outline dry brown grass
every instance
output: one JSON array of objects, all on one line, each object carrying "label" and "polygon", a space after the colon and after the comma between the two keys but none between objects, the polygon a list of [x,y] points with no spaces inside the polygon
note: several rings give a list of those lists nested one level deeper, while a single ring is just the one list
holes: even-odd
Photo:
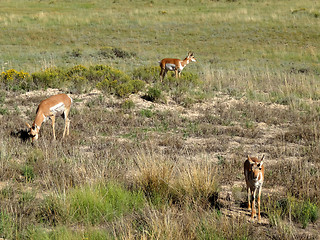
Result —
[{"label": "dry brown grass", "polygon": [[[259,155],[266,154],[266,178],[262,200],[264,221],[268,222],[267,214],[272,215],[271,203],[290,195],[298,199],[309,199],[314,203],[319,204],[319,190],[318,129],[317,118],[285,107],[272,104],[250,102],[217,94],[217,101],[212,105],[205,102],[195,104],[187,108],[169,108],[160,103],[154,103],[151,108],[149,103],[137,98],[134,109],[124,109],[122,104],[124,100],[97,94],[88,97],[84,95],[73,95],[75,101],[71,115],[71,135],[65,140],[60,140],[64,121],[57,120],[57,129],[58,141],[51,141],[51,127],[48,122],[43,125],[37,146],[32,147],[29,141],[24,141],[19,138],[19,134],[10,134],[24,129],[23,123],[27,118],[30,122],[34,116],[34,111],[27,106],[36,106],[41,97],[35,96],[26,101],[22,95],[18,104],[22,117],[18,118],[14,109],[2,116],[1,127],[2,140],[1,149],[1,198],[2,210],[15,217],[15,229],[20,232],[28,228],[29,222],[38,227],[40,215],[44,225],[53,226],[67,223],[72,225],[69,217],[58,202],[71,190],[89,183],[117,181],[125,185],[129,191],[142,190],[145,196],[147,203],[143,209],[111,222],[105,222],[103,226],[94,226],[98,229],[108,229],[109,233],[119,239],[173,239],[190,239],[211,236],[229,239],[245,236],[249,238],[260,236],[267,238],[282,236],[286,239],[313,234],[313,229],[319,229],[318,221],[312,224],[312,229],[299,235],[300,224],[293,225],[291,231],[284,227],[287,217],[279,218],[277,225],[254,225],[247,223],[248,214],[236,212],[243,204],[242,194],[235,193],[235,188],[221,192],[226,187],[243,182],[242,164],[247,154]],[[223,215],[224,209],[230,209],[231,214]],[[237,194],[236,201],[227,197]],[[8,97],[8,106],[14,101]],[[271,202],[265,201],[268,195]],[[78,228],[87,229],[86,225]]]}]

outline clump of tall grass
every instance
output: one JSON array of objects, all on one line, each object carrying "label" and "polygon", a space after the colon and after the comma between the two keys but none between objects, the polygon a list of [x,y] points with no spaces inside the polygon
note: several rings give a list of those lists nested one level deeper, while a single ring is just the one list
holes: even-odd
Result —
[{"label": "clump of tall grass", "polygon": [[189,204],[201,204],[205,206],[210,206],[217,207],[218,191],[218,178],[213,166],[208,163],[201,163],[194,165],[190,165],[176,162],[175,160],[153,153],[138,152],[135,158],[133,159],[136,165],[136,170],[132,177],[135,185],[143,190],[147,197],[155,204],[167,202],[180,205]]},{"label": "clump of tall grass", "polygon": [[64,194],[66,195],[48,196],[43,202],[37,215],[42,222],[52,225],[58,225],[68,223],[73,223],[75,222],[88,225],[94,225],[109,222],[118,217],[122,217],[124,214],[128,214],[134,211],[138,211],[143,208],[145,202],[144,195],[138,191],[129,191],[119,183],[108,182],[110,183],[101,183],[83,186],[71,189]]},{"label": "clump of tall grass", "polygon": [[52,239],[71,240],[86,239],[90,240],[109,239],[114,239],[111,233],[106,230],[102,229],[98,229],[93,227],[89,227],[84,230],[77,230],[66,226],[60,225],[49,231],[45,228],[40,226],[35,226],[29,227],[27,232],[25,236],[30,239]]},{"label": "clump of tall grass", "polygon": [[269,216],[270,221],[272,225],[278,225],[282,221],[279,219],[284,219],[296,222],[301,224],[303,228],[306,228],[309,223],[314,223],[319,217],[320,212],[318,206],[314,203],[309,200],[300,200],[292,196],[288,195],[287,197],[277,200],[273,199],[269,196],[265,205]]},{"label": "clump of tall grass", "polygon": [[16,237],[17,229],[16,222],[14,221],[14,217],[5,210],[3,209],[1,209],[0,214],[0,236],[6,239],[13,239]]},{"label": "clump of tall grass", "polygon": [[69,213],[75,221],[90,224],[100,223],[113,220],[115,218],[133,211],[133,210],[137,211],[143,207],[144,203],[144,195],[140,192],[132,192],[127,190],[119,184],[111,183],[101,184],[91,186],[85,186],[80,188],[72,189],[67,195],[66,200],[69,204]]}]

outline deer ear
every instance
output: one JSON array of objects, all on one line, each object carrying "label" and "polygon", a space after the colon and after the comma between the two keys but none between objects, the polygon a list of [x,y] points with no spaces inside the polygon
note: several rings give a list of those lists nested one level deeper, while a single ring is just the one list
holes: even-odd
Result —
[{"label": "deer ear", "polygon": [[247,157],[249,162],[251,163],[249,164],[253,164],[254,163],[250,157],[249,155]]},{"label": "deer ear", "polygon": [[28,128],[31,128],[30,123],[29,125],[26,121],[25,123]]},{"label": "deer ear", "polygon": [[260,161],[263,161],[264,157],[264,155],[263,155]]}]

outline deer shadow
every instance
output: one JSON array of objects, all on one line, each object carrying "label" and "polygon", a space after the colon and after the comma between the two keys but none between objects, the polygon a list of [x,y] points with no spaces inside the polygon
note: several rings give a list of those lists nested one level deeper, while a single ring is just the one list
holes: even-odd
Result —
[{"label": "deer shadow", "polygon": [[11,134],[10,135],[14,137],[20,138],[22,142],[26,142],[30,137],[29,132],[28,134],[28,130],[24,129],[19,129],[21,130],[15,130],[11,131]]}]

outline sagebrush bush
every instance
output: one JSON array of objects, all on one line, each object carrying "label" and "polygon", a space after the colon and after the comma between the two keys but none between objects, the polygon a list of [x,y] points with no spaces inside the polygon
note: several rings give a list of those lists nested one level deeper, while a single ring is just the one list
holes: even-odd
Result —
[{"label": "sagebrush bush", "polygon": [[144,81],[140,80],[130,80],[129,83],[130,84],[133,86],[133,92],[131,93],[138,93],[138,92],[143,90],[145,86],[146,85]]},{"label": "sagebrush bush", "polygon": [[161,90],[157,87],[156,86],[154,87],[149,87],[148,91],[147,92],[143,98],[149,101],[154,102],[161,102],[159,101],[164,100],[164,97]]},{"label": "sagebrush bush", "polygon": [[107,47],[103,47],[98,51],[98,55],[104,58],[111,59],[120,58],[122,59],[134,57],[136,56],[136,53],[132,52],[129,52],[118,47],[113,47],[105,46]]},{"label": "sagebrush bush", "polygon": [[32,78],[33,82],[37,89],[44,88],[42,89],[51,88],[60,88],[65,82],[66,78],[66,74],[65,70],[58,68],[48,68],[44,70],[39,72],[36,72],[32,74]]},{"label": "sagebrush bush", "polygon": [[93,88],[92,84],[89,83],[86,77],[82,76],[74,76],[72,79],[72,84],[69,88],[72,93],[76,93],[76,94],[88,92]]},{"label": "sagebrush bush", "polygon": [[134,69],[132,76],[133,74],[133,79],[139,79],[149,83],[155,82],[160,79],[159,76],[160,71],[160,67],[158,66],[145,66]]},{"label": "sagebrush bush", "polygon": [[106,93],[113,94],[115,94],[120,97],[126,97],[131,94],[139,91],[143,89],[144,85],[143,81],[137,80],[133,80],[127,75],[121,71],[107,66],[96,66],[97,71],[96,74],[97,74],[104,77],[104,79],[96,84],[96,87]]},{"label": "sagebrush bush", "polygon": [[121,108],[125,110],[129,110],[135,108],[135,103],[131,100],[126,100],[121,104]]},{"label": "sagebrush bush", "polygon": [[116,86],[115,91],[116,95],[120,97],[126,97],[130,95],[134,90],[134,86],[129,82],[125,83],[123,83]]}]

